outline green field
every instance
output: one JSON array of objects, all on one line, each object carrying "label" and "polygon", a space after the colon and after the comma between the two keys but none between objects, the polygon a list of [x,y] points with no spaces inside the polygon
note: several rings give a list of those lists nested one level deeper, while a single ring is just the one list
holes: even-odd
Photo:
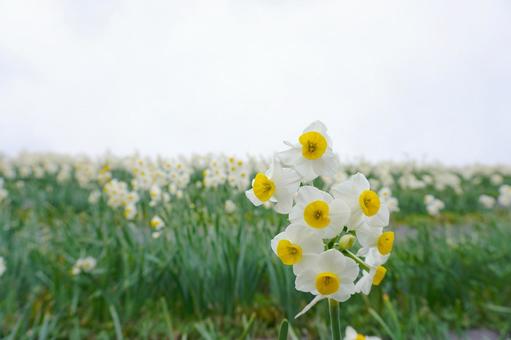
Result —
[{"label": "green field", "polygon": [[[174,339],[272,339],[277,337],[279,325],[284,318],[291,320],[290,338],[329,339],[327,301],[295,321],[294,317],[313,297],[295,290],[292,269],[281,264],[270,248],[270,240],[288,224],[287,217],[265,207],[254,207],[244,193],[255,173],[266,165],[264,160],[251,159],[241,162],[221,156],[198,156],[177,160],[152,160],[108,157],[96,160],[50,155],[21,155],[16,158],[3,158],[0,162],[3,196],[0,202],[0,255],[4,258],[6,269],[0,280],[0,337],[10,339],[85,338]],[[357,294],[340,306],[342,327],[349,325],[366,334],[395,339],[441,339],[464,334],[470,330],[488,330],[505,339],[511,335],[511,211],[503,194],[511,180],[509,168],[476,166],[457,168],[410,163],[358,163],[343,166],[340,178],[362,170],[377,187],[388,186],[399,203],[399,211],[392,212],[390,227],[397,235],[392,255],[386,265],[388,272],[382,284],[368,296]],[[428,213],[424,200],[429,193],[446,204],[434,217]],[[88,256],[96,259],[96,266],[90,271],[72,272],[77,260]],[[486,208],[479,202],[482,194],[498,199],[494,207]],[[124,190],[138,195],[129,204],[115,196]],[[156,232],[149,221],[159,215],[165,226]],[[314,184],[327,190],[333,178],[318,178]],[[111,190],[113,178],[125,184]],[[127,206],[136,208],[130,218]],[[235,205],[226,208],[228,199]]]}]

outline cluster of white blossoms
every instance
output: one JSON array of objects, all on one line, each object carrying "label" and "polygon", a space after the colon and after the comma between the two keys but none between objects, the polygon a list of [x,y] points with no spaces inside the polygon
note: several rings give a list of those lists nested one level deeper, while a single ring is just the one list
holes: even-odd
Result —
[{"label": "cluster of white blossoms", "polygon": [[446,207],[445,206],[444,202],[437,198],[432,195],[429,194],[424,197],[424,201],[426,208],[426,209],[430,215],[435,216],[439,215],[440,211],[444,209]]},{"label": "cluster of white blossoms", "polygon": [[228,182],[230,186],[239,190],[245,190],[249,183],[249,173],[250,169],[247,163],[240,159],[233,157],[225,158],[227,157],[221,157],[211,160],[207,166],[203,171],[203,183],[206,188],[216,188]]},{"label": "cluster of white blossoms", "polygon": [[[389,210],[385,202],[371,187],[369,182],[363,174],[357,173],[346,180],[332,185],[329,192],[322,191],[310,183],[319,176],[334,177],[339,170],[339,160],[333,152],[331,140],[323,123],[316,121],[306,128],[298,139],[298,143],[286,143],[291,149],[276,154],[270,167],[265,173],[257,173],[252,183],[252,188],[246,192],[246,196],[254,205],[259,206],[268,201],[273,202],[275,211],[282,214],[289,214],[289,226],[271,240],[271,248],[284,265],[292,266],[295,276],[295,286],[297,290],[313,294],[315,297],[296,317],[306,312],[317,302],[326,298],[342,302],[348,300],[355,293],[369,294],[372,285],[379,285],[385,276],[386,270],[383,266],[391,252],[394,240],[394,232],[383,230],[389,223]],[[350,250],[358,239],[358,250],[355,254]]]},{"label": "cluster of white blossoms", "polygon": [[495,206],[496,202],[495,198],[491,196],[483,194],[479,196],[479,202],[481,205],[487,209],[491,209]]},{"label": "cluster of white blossoms", "polygon": [[79,258],[73,266],[71,272],[74,276],[81,274],[82,272],[87,273],[93,271],[96,266],[96,259],[92,257],[88,256],[83,258]]},{"label": "cluster of white blossoms", "polygon": [[115,208],[122,207],[124,208],[124,215],[127,220],[132,219],[135,215],[137,211],[136,204],[139,199],[139,194],[135,191],[130,191],[126,182],[120,181],[116,179],[113,179],[104,185],[103,191],[107,194],[107,204],[111,207]]}]

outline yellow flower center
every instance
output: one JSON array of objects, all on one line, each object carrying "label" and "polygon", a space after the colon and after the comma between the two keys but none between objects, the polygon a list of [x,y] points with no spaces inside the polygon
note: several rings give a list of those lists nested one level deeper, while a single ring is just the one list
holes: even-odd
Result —
[{"label": "yellow flower center", "polygon": [[262,173],[258,173],[255,177],[253,185],[254,194],[259,200],[263,202],[268,201],[272,197],[275,190],[275,185],[273,181],[269,179],[266,175]]},{"label": "yellow flower center", "polygon": [[331,272],[324,272],[316,275],[316,288],[318,292],[322,295],[329,295],[334,293],[338,291],[340,284],[340,280],[337,275]]},{"label": "yellow flower center", "polygon": [[359,199],[359,203],[361,208],[363,212],[366,216],[372,216],[376,215],[379,210],[380,206],[380,200],[377,194],[373,191],[369,190],[365,190],[360,194]]},{"label": "yellow flower center", "polygon": [[390,231],[389,231],[382,233],[378,239],[377,245],[379,252],[383,255],[387,255],[391,252],[393,248],[394,236],[394,232]]},{"label": "yellow flower center", "polygon": [[366,338],[365,336],[359,333],[358,332],[355,338],[355,340],[365,340]]},{"label": "yellow flower center", "polygon": [[302,254],[302,250],[300,246],[291,242],[288,240],[280,240],[277,246],[277,254],[283,264],[288,265],[292,265],[297,263],[301,260]]},{"label": "yellow flower center", "polygon": [[324,228],[330,224],[329,209],[328,205],[325,201],[317,200],[310,203],[305,207],[304,212],[304,218],[307,224],[312,227],[317,228]]},{"label": "yellow flower center", "polygon": [[373,280],[372,284],[376,286],[378,286],[384,278],[387,271],[383,266],[379,266],[376,268],[376,272],[373,278]]},{"label": "yellow flower center", "polygon": [[299,138],[299,142],[302,146],[302,154],[306,159],[313,160],[319,159],[325,152],[327,148],[327,141],[325,137],[321,133],[312,131],[302,134]]}]

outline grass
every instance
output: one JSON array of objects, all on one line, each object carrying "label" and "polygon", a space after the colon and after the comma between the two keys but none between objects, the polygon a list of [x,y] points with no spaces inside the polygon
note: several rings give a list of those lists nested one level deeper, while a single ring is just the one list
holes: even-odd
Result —
[{"label": "grass", "polygon": [[[37,339],[72,338],[118,339],[127,338],[182,338],[197,339],[276,338],[283,318],[289,318],[289,336],[328,339],[328,307],[326,301],[297,321],[292,318],[312,297],[295,290],[293,272],[274,257],[269,246],[270,239],[287,224],[285,217],[263,208],[254,208],[242,194],[226,186],[215,189],[199,189],[190,184],[183,198],[162,207],[150,207],[148,196],[142,197],[137,218],[127,222],[120,211],[108,207],[103,198],[96,206],[87,202],[90,190],[81,188],[74,180],[60,185],[50,176],[41,179],[27,178],[21,188],[14,179],[6,181],[5,186],[10,193],[9,200],[0,203],[0,255],[6,259],[7,270],[0,280],[0,337],[10,339],[24,338]],[[349,324],[364,333],[395,339],[441,339],[470,329],[483,328],[495,331],[503,337],[511,332],[511,223],[509,211],[499,210],[485,212],[473,204],[483,188],[477,187],[465,194],[462,203],[448,191],[443,198],[451,209],[438,218],[426,216],[421,204],[422,193],[397,192],[402,212],[393,216],[397,240],[384,283],[368,296],[356,295],[340,306],[342,329]],[[95,257],[99,263],[93,272],[75,276],[71,275],[71,269],[77,258],[86,255]],[[156,213],[165,220],[166,226],[160,238],[152,238],[148,222]],[[225,212],[224,201],[232,199],[238,207],[232,215]]]}]

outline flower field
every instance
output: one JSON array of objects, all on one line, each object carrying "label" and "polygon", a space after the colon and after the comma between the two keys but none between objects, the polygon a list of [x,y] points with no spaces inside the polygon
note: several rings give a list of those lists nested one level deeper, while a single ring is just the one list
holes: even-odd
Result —
[{"label": "flower field", "polygon": [[416,162],[355,162],[307,167],[295,157],[317,160],[331,152],[329,139],[319,136],[320,127],[302,133],[299,142],[310,147],[294,154],[293,144],[273,158],[194,155],[176,158],[150,158],[139,155],[120,157],[108,154],[98,157],[24,153],[0,159],[0,337],[10,339],[80,338],[277,339],[281,322],[289,319],[289,338],[329,339],[332,335],[329,323],[329,302],[335,304],[343,337],[357,339],[371,336],[396,339],[440,339],[466,335],[471,330],[483,330],[504,338],[511,333],[511,167],[477,165],[454,167]]}]

